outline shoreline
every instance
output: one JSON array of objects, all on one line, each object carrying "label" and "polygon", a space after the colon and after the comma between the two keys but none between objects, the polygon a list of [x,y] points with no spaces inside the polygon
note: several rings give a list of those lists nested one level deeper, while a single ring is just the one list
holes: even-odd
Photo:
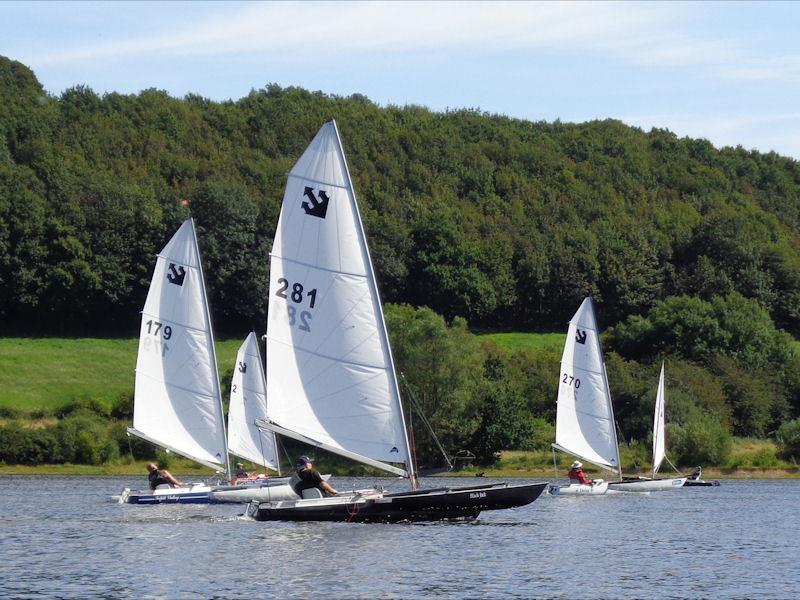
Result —
[{"label": "shoreline", "polygon": [[[68,464],[48,465],[0,465],[0,476],[20,475],[25,476],[88,476],[117,477],[128,476],[146,478],[146,465],[148,461],[127,464],[89,465]],[[727,469],[709,467],[703,469],[703,480],[748,479],[800,479],[800,467],[784,468],[761,468]],[[430,477],[481,478],[531,478],[553,480],[553,469],[529,469],[487,468],[483,469],[471,468],[463,471],[446,473]],[[213,471],[204,467],[181,464],[169,468],[178,477],[189,477],[210,478],[216,475]],[[383,477],[383,474],[367,473],[361,475],[323,467],[323,470],[337,476]],[[611,478],[598,471],[587,471],[588,476]],[[559,478],[564,478],[565,474],[559,473]],[[626,473],[634,477],[637,473]],[[645,476],[650,473],[638,473]],[[663,477],[670,476],[665,473]]]}]

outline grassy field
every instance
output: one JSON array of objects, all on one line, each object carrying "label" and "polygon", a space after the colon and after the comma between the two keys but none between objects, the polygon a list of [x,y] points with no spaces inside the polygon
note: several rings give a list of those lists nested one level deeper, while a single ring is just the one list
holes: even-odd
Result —
[{"label": "grassy field", "polygon": [[566,333],[494,333],[481,335],[480,338],[490,340],[501,346],[513,351],[522,350],[526,350],[538,352],[543,351],[552,351],[560,354],[563,349],[566,337]]},{"label": "grassy field", "polygon": [[[122,395],[131,393],[133,389],[138,339],[98,339],[94,338],[76,339],[50,338],[0,338],[0,406],[28,411],[40,409],[53,410],[75,400],[95,399],[108,407]],[[219,368],[222,375],[232,369],[241,340],[227,340],[216,343]]]}]

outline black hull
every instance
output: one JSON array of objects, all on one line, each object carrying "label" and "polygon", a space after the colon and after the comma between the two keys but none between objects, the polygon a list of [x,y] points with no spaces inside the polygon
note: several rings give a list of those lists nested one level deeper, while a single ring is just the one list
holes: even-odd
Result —
[{"label": "black hull", "polygon": [[720,484],[717,480],[712,482],[708,481],[694,480],[687,480],[682,487],[706,487],[719,486]]},{"label": "black hull", "polygon": [[461,488],[444,488],[383,495],[379,498],[348,504],[323,504],[312,506],[278,506],[251,504],[247,511],[249,515],[259,521],[281,520],[286,521],[338,521],[363,523],[382,522],[458,520],[474,520],[481,511],[503,509],[526,505],[536,500],[546,487],[547,483],[513,485],[499,484],[491,486],[476,486]]}]

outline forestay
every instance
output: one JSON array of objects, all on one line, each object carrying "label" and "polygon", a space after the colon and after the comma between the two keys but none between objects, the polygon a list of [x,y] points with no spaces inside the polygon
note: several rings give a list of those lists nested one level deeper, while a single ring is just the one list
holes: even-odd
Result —
[{"label": "forestay", "polygon": [[251,332],[238,350],[231,385],[230,402],[228,420],[228,444],[230,453],[277,471],[278,458],[275,436],[272,432],[260,430],[255,424],[255,419],[266,419],[266,385],[256,335]]},{"label": "forestay", "polygon": [[186,220],[158,256],[154,273],[142,315],[135,383],[134,416],[132,433],[203,464],[219,469],[228,464],[224,424],[216,360],[207,302],[193,220]]},{"label": "forestay", "polygon": [[587,297],[570,322],[562,359],[558,391],[555,447],[617,473],[619,460],[614,416],[599,339],[599,335],[591,298]]},{"label": "forestay", "polygon": [[380,303],[362,225],[336,124],[332,121],[322,127],[290,173],[271,255],[267,352],[268,417],[275,431],[301,439],[326,449],[405,476],[408,472],[385,463],[409,463],[409,451],[398,388]]},{"label": "forestay", "polygon": [[656,398],[654,415],[653,436],[653,475],[654,477],[665,457],[665,380],[664,363],[662,364]]}]

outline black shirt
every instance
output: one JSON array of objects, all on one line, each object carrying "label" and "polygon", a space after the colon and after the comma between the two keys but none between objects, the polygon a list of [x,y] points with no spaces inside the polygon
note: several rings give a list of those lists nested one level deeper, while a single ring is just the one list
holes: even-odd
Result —
[{"label": "black shirt", "polygon": [[160,470],[156,470],[149,473],[148,477],[149,483],[151,490],[155,490],[158,485],[166,484],[171,485],[169,481],[162,475]]},{"label": "black shirt", "polygon": [[299,481],[293,486],[296,493],[302,497],[302,491],[306,489],[318,488],[323,481],[319,472],[313,469],[305,469],[296,471]]}]

